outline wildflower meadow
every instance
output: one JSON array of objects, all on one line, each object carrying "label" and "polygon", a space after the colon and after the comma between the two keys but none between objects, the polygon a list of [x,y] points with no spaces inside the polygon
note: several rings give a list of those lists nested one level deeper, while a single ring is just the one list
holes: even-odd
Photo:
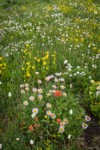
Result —
[{"label": "wildflower meadow", "polygon": [[83,150],[99,150],[100,146],[100,1],[98,0],[31,0],[0,0],[0,149],[7,150]]}]

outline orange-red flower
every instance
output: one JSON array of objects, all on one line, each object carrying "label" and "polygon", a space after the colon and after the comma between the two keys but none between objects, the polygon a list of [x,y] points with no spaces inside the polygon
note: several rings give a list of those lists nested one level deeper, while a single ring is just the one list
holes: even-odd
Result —
[{"label": "orange-red flower", "polygon": [[40,125],[38,124],[34,124],[34,127],[40,127]]},{"label": "orange-red flower", "polygon": [[61,123],[61,119],[59,117],[57,120],[58,123]]},{"label": "orange-red flower", "polygon": [[29,125],[29,131],[31,131],[31,133],[34,129],[35,128],[31,125]]},{"label": "orange-red flower", "polygon": [[62,96],[62,94],[60,90],[56,90],[54,93],[54,96],[58,97]]},{"label": "orange-red flower", "polygon": [[36,123],[38,121],[38,117],[36,117],[35,119]]}]

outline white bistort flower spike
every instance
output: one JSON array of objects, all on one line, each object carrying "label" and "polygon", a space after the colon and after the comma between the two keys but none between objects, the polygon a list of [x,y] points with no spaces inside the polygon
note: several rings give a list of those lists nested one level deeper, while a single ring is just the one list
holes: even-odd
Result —
[{"label": "white bistort flower spike", "polygon": [[34,141],[32,140],[30,140],[30,144],[33,145],[34,143]]},{"label": "white bistort flower spike", "polygon": [[71,115],[73,114],[73,110],[71,109],[69,112],[70,116]]},{"label": "white bistort flower spike", "polygon": [[69,139],[71,139],[71,135],[69,133],[68,138]]},{"label": "white bistort flower spike", "polygon": [[68,60],[66,60],[65,59],[64,64],[67,64]]},{"label": "white bistort flower spike", "polygon": [[11,97],[12,95],[10,91],[8,94],[8,97]]},{"label": "white bistort flower spike", "polygon": [[0,144],[0,149],[2,149],[2,144]]},{"label": "white bistort flower spike", "polygon": [[16,141],[19,141],[19,138],[16,138]]}]

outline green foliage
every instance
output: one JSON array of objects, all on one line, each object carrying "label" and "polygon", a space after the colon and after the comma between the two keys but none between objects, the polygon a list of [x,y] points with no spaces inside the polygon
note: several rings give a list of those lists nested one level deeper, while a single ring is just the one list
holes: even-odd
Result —
[{"label": "green foliage", "polygon": [[4,8],[8,8],[14,5],[18,5],[23,4],[28,1],[26,0],[4,0],[2,1],[1,2],[1,6]]},{"label": "green foliage", "polygon": [[88,92],[86,92],[85,103],[86,106],[89,107],[89,108],[93,114],[93,115],[98,117],[99,119],[100,117],[100,112],[99,114],[100,110],[100,82],[96,81],[98,82],[92,81],[92,83],[88,90]]},{"label": "green foliage", "polygon": [[[92,114],[100,118],[99,112],[100,108],[100,97],[97,93],[100,82],[99,80],[100,74],[100,65],[99,61],[100,55],[100,25],[99,21],[100,15],[100,4],[89,0],[85,1],[81,0],[47,0],[0,0],[0,24],[1,28],[0,43],[1,46],[0,57],[0,112],[2,112],[2,117],[0,116],[1,127],[0,131],[1,137],[0,141],[3,145],[3,149],[12,150],[20,149],[23,150],[34,149],[38,150],[43,149],[51,150],[62,149],[79,149],[75,147],[75,142],[83,131],[83,129],[88,127],[86,119],[84,121],[85,110],[80,106],[85,104],[92,113]],[[69,123],[64,126],[64,132],[59,132],[59,128],[60,126],[59,121],[64,121],[64,119],[68,119]],[[50,116],[47,115],[47,103],[51,103],[52,107],[48,109],[53,113],[55,113]],[[38,112],[35,117],[32,118],[32,108],[38,108]],[[59,91],[60,96],[56,97],[55,92]],[[35,145],[30,144],[30,140],[34,140]],[[38,89],[35,93],[31,90],[34,88]],[[90,84],[93,79],[95,84]],[[42,89],[44,93],[39,93]],[[9,9],[3,9],[2,6]],[[33,129],[32,133],[29,129]],[[15,138],[19,138],[19,140]]]}]

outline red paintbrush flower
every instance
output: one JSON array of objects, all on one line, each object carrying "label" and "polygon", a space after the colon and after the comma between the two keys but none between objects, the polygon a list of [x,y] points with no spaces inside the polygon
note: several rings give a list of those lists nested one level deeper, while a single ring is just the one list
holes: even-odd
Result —
[{"label": "red paintbrush flower", "polygon": [[60,125],[61,122],[61,119],[59,118],[58,117],[57,121]]},{"label": "red paintbrush flower", "polygon": [[62,96],[62,94],[60,90],[56,90],[54,93],[54,96],[58,97]]},{"label": "red paintbrush flower", "polygon": [[29,131],[33,132],[32,131],[34,130],[34,128],[31,124],[29,127]]},{"label": "red paintbrush flower", "polygon": [[38,120],[38,116],[37,118],[35,118],[36,123]]}]

